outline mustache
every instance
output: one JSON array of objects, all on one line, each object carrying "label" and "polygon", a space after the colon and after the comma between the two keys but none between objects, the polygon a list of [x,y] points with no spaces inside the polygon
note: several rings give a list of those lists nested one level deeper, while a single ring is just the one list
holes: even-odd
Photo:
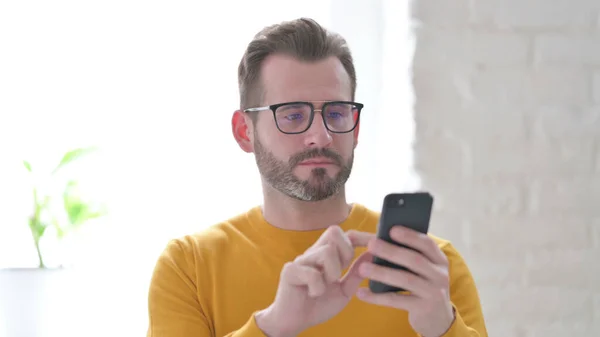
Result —
[{"label": "mustache", "polygon": [[301,162],[310,159],[318,157],[322,157],[327,158],[331,160],[339,166],[342,166],[343,159],[338,153],[330,149],[324,148],[313,148],[298,154],[290,158],[289,163],[290,167],[295,167]]}]

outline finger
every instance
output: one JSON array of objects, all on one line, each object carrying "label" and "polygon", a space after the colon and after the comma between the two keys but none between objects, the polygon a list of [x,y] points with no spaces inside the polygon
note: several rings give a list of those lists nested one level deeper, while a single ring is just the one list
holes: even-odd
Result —
[{"label": "finger", "polygon": [[360,288],[357,292],[357,297],[361,300],[372,304],[384,306],[394,308],[411,312],[415,310],[421,300],[413,295],[396,293],[391,292],[389,293],[378,293],[376,294],[372,292],[367,288]]},{"label": "finger", "polygon": [[336,225],[331,225],[333,226],[329,226],[317,240],[313,245],[312,247],[318,247],[326,244],[330,242],[332,238],[337,236],[342,237],[343,231],[340,227]]},{"label": "finger", "polygon": [[282,273],[282,280],[286,283],[293,286],[307,287],[309,296],[314,297],[322,295],[326,289],[326,285],[323,278],[323,274],[318,270],[313,267],[308,266],[295,263],[287,263],[284,267]]},{"label": "finger", "polygon": [[371,261],[373,257],[370,253],[366,252],[358,257],[351,266],[348,271],[344,276],[341,281],[342,292],[348,297],[353,296],[359,287],[364,278],[360,275],[359,271],[359,267],[364,263]]},{"label": "finger", "polygon": [[366,247],[370,241],[375,239],[376,238],[375,234],[372,233],[362,232],[354,230],[350,230],[346,233],[354,248],[362,247]]},{"label": "finger", "polygon": [[399,270],[388,267],[381,266],[370,262],[365,262],[360,266],[359,271],[360,275],[365,278],[383,283],[387,285],[404,289],[410,292],[418,297],[427,298],[433,293],[434,288],[431,282],[419,276],[404,270]]},{"label": "finger", "polygon": [[391,238],[399,243],[403,244],[420,252],[436,265],[448,266],[448,260],[445,254],[441,250],[433,239],[429,235],[418,232],[402,226],[395,226],[390,232]]},{"label": "finger", "polygon": [[332,283],[340,279],[342,275],[343,266],[342,267],[338,250],[334,245],[328,244],[317,248],[298,257],[295,261],[295,263],[315,267],[321,271],[327,283]]},{"label": "finger", "polygon": [[354,257],[354,251],[351,243],[348,237],[339,226],[330,226],[321,236],[314,245],[312,249],[315,249],[321,246],[329,244],[335,246],[338,251],[338,255],[340,259],[340,263],[344,269],[351,263]]},{"label": "finger", "polygon": [[433,264],[429,259],[419,252],[392,244],[380,239],[370,241],[368,249],[373,255],[395,264],[403,266],[415,273],[427,279],[437,283],[443,282],[447,282],[447,273],[444,273],[442,268]]},{"label": "finger", "polygon": [[338,233],[332,236],[331,242],[335,245],[338,250],[341,262],[342,267],[344,268],[348,267],[354,258],[354,249],[351,242],[350,238],[340,229]]}]

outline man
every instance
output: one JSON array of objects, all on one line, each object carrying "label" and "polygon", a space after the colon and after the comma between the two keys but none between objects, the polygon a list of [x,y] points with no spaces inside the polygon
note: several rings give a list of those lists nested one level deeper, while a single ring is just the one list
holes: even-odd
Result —
[{"label": "man", "polygon": [[[367,336],[482,337],[487,335],[477,291],[470,272],[458,252],[446,240],[396,227],[391,234],[394,239],[418,251],[403,249],[375,238],[379,215],[358,204],[347,204],[344,187],[352,168],[354,150],[357,145],[362,104],[355,102],[356,76],[350,51],[343,38],[325,30],[311,19],[300,19],[264,28],[249,45],[239,66],[240,109],[232,115],[232,132],[242,151],[254,153],[262,180],[264,204],[200,232],[171,241],[157,262],[149,292],[149,337],[210,337]],[[367,288],[369,278],[408,290],[409,293],[372,294]],[[414,270],[414,274],[377,266],[371,262],[374,255]]]}]

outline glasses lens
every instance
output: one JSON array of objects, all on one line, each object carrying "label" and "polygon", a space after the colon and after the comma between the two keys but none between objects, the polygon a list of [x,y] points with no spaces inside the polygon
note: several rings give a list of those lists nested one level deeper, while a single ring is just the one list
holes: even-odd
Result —
[{"label": "glasses lens", "polygon": [[353,104],[345,103],[328,103],[325,108],[323,112],[323,117],[328,128],[330,130],[334,132],[347,132],[353,129],[357,121],[359,109]]},{"label": "glasses lens", "polygon": [[292,104],[288,104],[278,107],[275,112],[276,123],[282,132],[291,133],[303,132],[307,129],[310,121],[311,109],[310,105],[301,103],[294,103]]}]

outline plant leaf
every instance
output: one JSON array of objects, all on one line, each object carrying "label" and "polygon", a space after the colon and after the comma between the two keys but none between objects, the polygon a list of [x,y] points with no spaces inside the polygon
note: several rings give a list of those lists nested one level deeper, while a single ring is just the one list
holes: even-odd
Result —
[{"label": "plant leaf", "polygon": [[57,217],[53,217],[52,222],[53,225],[57,232],[57,235],[58,239],[62,239],[64,237],[65,233],[64,229],[60,226],[59,221],[55,218]]},{"label": "plant leaf", "polygon": [[78,194],[78,183],[72,180],[68,182],[68,183],[63,194],[63,202],[64,208],[67,214],[70,224],[74,225],[78,224],[80,214],[85,206],[82,202]]},{"label": "plant leaf", "polygon": [[72,225],[77,226],[81,225],[85,217],[85,213],[87,212],[87,206],[84,204],[78,201],[72,201],[67,209],[67,210],[70,222]]},{"label": "plant leaf", "polygon": [[23,163],[26,169],[30,172],[32,172],[31,164],[27,161],[24,160]]},{"label": "plant leaf", "polygon": [[104,216],[108,214],[107,213],[106,209],[102,208],[94,210],[93,211],[91,207],[88,207],[85,216],[85,221],[86,221],[99,218]]},{"label": "plant leaf", "polygon": [[35,241],[35,242],[39,242],[40,238],[43,236],[47,226],[41,222],[35,217],[31,217],[29,220],[29,226]]},{"label": "plant leaf", "polygon": [[82,200],[79,194],[78,185],[77,181],[69,181],[63,194],[63,202],[65,210],[71,226],[77,227],[89,220],[101,217],[106,214],[106,210],[102,207],[96,207]]},{"label": "plant leaf", "polygon": [[95,151],[97,149],[94,147],[89,147],[87,148],[78,148],[70,151],[65,154],[58,165],[57,166],[53,171],[52,174],[56,174],[60,169],[72,162],[83,156]]}]

